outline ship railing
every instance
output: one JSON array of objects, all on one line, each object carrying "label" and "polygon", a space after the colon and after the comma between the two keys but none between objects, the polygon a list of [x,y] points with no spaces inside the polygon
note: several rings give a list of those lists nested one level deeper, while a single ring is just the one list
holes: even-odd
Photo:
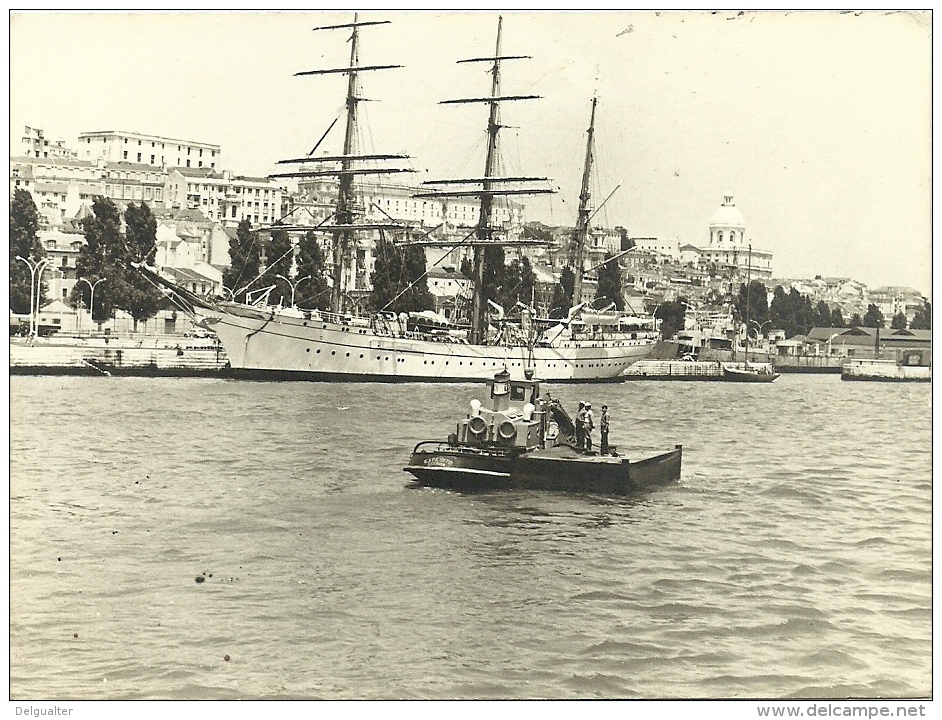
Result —
[{"label": "ship railing", "polygon": [[[485,446],[477,445],[453,444],[446,441],[421,441],[413,448],[413,453],[430,453],[443,452],[456,453],[470,455],[480,455],[485,454],[493,456],[494,454],[511,455],[514,448],[508,448],[504,446],[494,445],[489,445]],[[515,449],[519,452],[519,448]]]}]

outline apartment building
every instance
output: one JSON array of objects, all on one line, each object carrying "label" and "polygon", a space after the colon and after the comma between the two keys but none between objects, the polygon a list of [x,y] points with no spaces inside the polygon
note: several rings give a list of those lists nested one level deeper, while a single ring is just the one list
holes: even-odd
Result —
[{"label": "apartment building", "polygon": [[78,138],[78,158],[86,160],[96,160],[101,159],[111,163],[126,162],[148,165],[152,167],[176,167],[216,169],[221,166],[221,147],[215,144],[169,138],[132,132],[107,130],[81,133]]},{"label": "apartment building", "polygon": [[10,189],[11,195],[19,188],[27,190],[32,196],[45,226],[55,227],[83,212],[83,207],[90,208],[95,196],[105,196],[117,202],[146,202],[151,205],[163,203],[166,174],[162,169],[134,163],[109,163],[103,160],[90,161],[69,157],[11,157],[10,172]]},{"label": "apartment building", "polygon": [[171,208],[199,210],[207,218],[229,227],[235,227],[243,220],[248,220],[254,226],[269,225],[282,218],[282,198],[285,190],[271,179],[239,176],[234,176],[228,171],[220,172],[207,168],[176,167],[168,170],[166,184],[166,205]]},{"label": "apartment building", "polygon": [[66,147],[63,140],[48,141],[45,136],[43,129],[26,126],[20,140],[20,152],[24,156],[33,158],[76,157],[76,152]]}]

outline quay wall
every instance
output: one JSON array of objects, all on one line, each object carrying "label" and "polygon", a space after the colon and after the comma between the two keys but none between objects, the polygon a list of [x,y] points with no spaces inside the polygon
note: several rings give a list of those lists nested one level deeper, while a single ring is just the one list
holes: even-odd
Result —
[{"label": "quay wall", "polygon": [[10,338],[10,375],[98,375],[169,376],[221,376],[229,370],[225,352],[215,341],[171,336],[139,336],[130,338],[84,338],[28,339]]}]

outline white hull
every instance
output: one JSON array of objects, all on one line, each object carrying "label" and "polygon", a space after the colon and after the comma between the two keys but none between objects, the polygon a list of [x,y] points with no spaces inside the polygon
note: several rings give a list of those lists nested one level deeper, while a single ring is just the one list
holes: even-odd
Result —
[{"label": "white hull", "polygon": [[260,377],[333,380],[458,382],[487,380],[505,366],[514,379],[523,379],[525,369],[531,366],[537,378],[558,382],[592,382],[621,380],[625,370],[635,362],[648,357],[656,342],[655,338],[644,333],[603,340],[565,340],[552,347],[533,347],[531,361],[527,347],[469,345],[464,341],[445,340],[441,341],[379,333],[371,327],[317,316],[307,319],[228,303],[217,310],[198,310],[206,326],[215,332],[225,349],[232,370],[237,374]]},{"label": "white hull", "polygon": [[893,361],[861,359],[848,361],[842,365],[842,380],[849,380],[915,381],[931,381],[931,366],[912,366],[900,365]]}]

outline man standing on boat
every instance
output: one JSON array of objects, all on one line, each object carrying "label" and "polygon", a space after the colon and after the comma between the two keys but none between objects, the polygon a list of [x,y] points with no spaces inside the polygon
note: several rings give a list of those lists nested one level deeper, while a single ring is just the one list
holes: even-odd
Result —
[{"label": "man standing on boat", "polygon": [[603,404],[600,419],[600,452],[603,456],[608,454],[609,450],[608,444],[609,426],[609,418],[607,405]]},{"label": "man standing on boat", "polygon": [[585,447],[586,453],[591,453],[592,449],[592,441],[591,434],[594,427],[593,414],[591,408],[591,403],[585,403],[585,416],[584,427]]},{"label": "man standing on boat", "polygon": [[587,403],[580,401],[575,424],[577,450],[583,450],[585,445],[585,431],[586,409],[586,404]]}]

